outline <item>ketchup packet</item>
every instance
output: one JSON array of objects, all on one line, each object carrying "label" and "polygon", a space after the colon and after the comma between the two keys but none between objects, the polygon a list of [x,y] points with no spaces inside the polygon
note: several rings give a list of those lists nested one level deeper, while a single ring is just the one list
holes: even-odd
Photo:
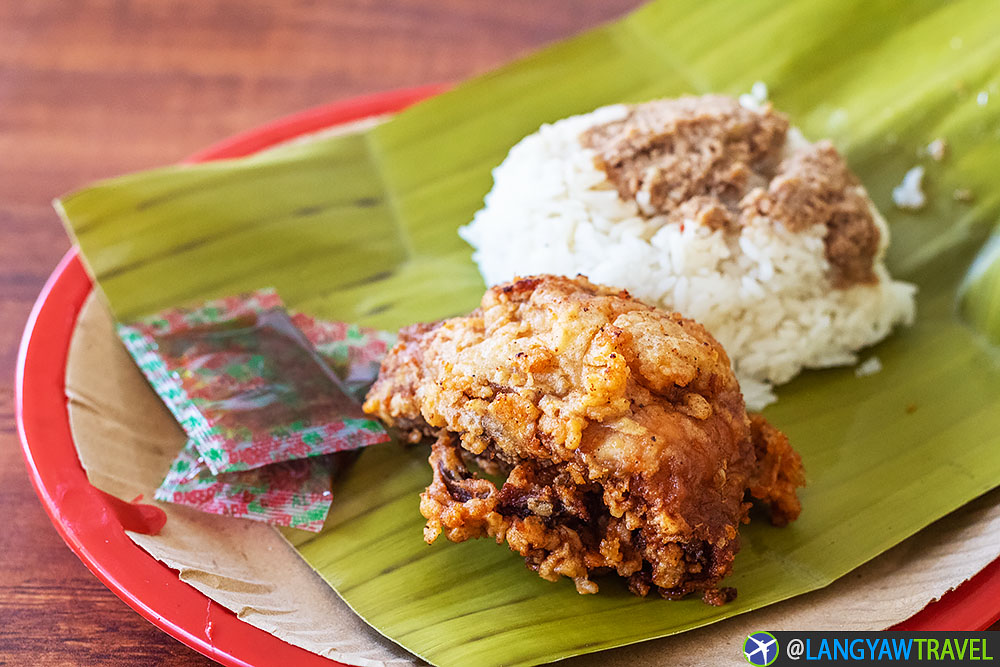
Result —
[{"label": "ketchup packet", "polygon": [[[332,503],[332,477],[352,456],[347,452],[286,461],[244,471],[215,475],[201,458],[194,441],[190,439],[174,462],[155,494],[157,500],[191,506],[205,512],[244,518],[316,532],[321,529]],[[377,376],[380,362],[396,338],[390,333],[340,322],[318,320],[296,312],[291,319],[354,397],[360,401]],[[258,305],[273,306],[268,292],[255,294]]]},{"label": "ketchup packet", "polygon": [[353,449],[390,440],[380,422],[363,414],[359,404],[284,311],[279,298],[271,289],[209,302],[196,307],[172,309],[118,328],[119,335],[151,385],[177,419],[212,474],[249,470],[275,463]]},{"label": "ketchup packet", "polygon": [[362,402],[368,390],[377,378],[382,360],[397,339],[394,333],[337,321],[318,320],[300,313],[294,313],[291,320],[298,327],[341,380],[349,393]]},{"label": "ketchup packet", "polygon": [[157,500],[191,506],[205,512],[257,520],[271,524],[318,532],[322,527],[332,503],[332,478],[345,456],[350,458],[350,454],[341,453],[280,462],[249,470],[214,475],[200,458],[194,440],[189,440],[174,462],[154,496]]}]

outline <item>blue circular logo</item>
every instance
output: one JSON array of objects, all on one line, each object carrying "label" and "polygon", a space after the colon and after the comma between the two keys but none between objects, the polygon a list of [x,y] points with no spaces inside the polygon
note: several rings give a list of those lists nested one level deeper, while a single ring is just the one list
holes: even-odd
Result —
[{"label": "blue circular logo", "polygon": [[746,639],[743,646],[743,653],[748,663],[757,667],[766,667],[774,663],[778,655],[779,649],[777,639],[770,633],[765,631],[761,631],[750,635]]}]

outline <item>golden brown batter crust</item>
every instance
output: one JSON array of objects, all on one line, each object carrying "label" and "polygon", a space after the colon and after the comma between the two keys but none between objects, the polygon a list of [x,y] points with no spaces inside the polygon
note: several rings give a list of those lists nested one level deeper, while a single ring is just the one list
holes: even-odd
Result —
[{"label": "golden brown batter crust", "polygon": [[[665,313],[634,300],[626,292],[592,284],[584,278],[539,276],[497,286],[485,293],[481,307],[468,316],[403,329],[364,405],[365,411],[419,438],[426,434],[437,438],[430,459],[435,478],[421,498],[421,512],[428,519],[424,538],[430,543],[442,532],[453,542],[486,535],[511,545],[542,578],[571,577],[580,592],[597,592],[590,575],[611,570],[628,579],[632,591],[643,595],[653,588],[668,598],[703,590],[707,602],[720,603],[732,596],[717,585],[730,571],[738,545],[738,525],[747,521],[749,494],[768,502],[778,524],[796,518],[799,508],[794,489],[802,483],[800,460],[783,436],[760,418],[750,421],[725,351],[700,325],[679,315]],[[510,473],[500,488],[468,471],[463,453]]]},{"label": "golden brown batter crust", "polygon": [[795,151],[782,161],[788,129],[788,119],[768,106],[749,110],[731,98],[712,95],[655,101],[630,107],[627,117],[589,129],[579,137],[582,145],[597,152],[596,162],[624,199],[636,199],[645,215],[666,215],[673,220],[693,220],[714,229],[737,229],[764,215],[785,225],[790,231],[800,231],[816,225],[826,226],[825,245],[835,288],[877,282],[873,266],[881,238],[863,189],[832,145],[827,140]]}]

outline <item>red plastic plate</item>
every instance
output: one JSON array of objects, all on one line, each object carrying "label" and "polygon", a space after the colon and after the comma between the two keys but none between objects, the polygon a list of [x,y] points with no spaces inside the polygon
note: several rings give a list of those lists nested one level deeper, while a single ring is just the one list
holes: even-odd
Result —
[{"label": "red plastic plate", "polygon": [[[70,251],[56,268],[36,301],[21,342],[16,379],[16,415],[24,455],[34,487],[58,532],[73,551],[100,580],[141,615],[177,639],[227,666],[312,665],[325,667],[340,664],[298,648],[248,624],[179,579],[177,573],[145,553],[123,531],[150,520],[151,516],[90,486],[78,459],[70,431],[64,384],[68,349],[78,313],[93,288],[75,249]],[[307,133],[364,118],[396,111],[442,90],[444,86],[427,86],[350,99],[292,115],[222,142],[192,156],[189,163],[244,156]],[[983,630],[1000,618],[1000,558],[964,584],[893,629],[902,630]]]}]

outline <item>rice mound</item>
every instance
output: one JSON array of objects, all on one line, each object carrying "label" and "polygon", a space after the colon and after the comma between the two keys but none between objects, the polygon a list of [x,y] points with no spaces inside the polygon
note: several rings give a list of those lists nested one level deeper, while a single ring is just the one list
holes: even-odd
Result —
[{"label": "rice mound", "polygon": [[[458,234],[476,249],[473,256],[488,286],[531,274],[585,275],[592,281],[627,289],[637,298],[701,322],[722,344],[729,355],[750,409],[760,409],[775,399],[772,387],[790,380],[803,369],[856,364],[856,351],[885,337],[896,324],[913,322],[915,286],[892,279],[882,262],[889,238],[886,222],[868,199],[880,238],[873,268],[878,282],[834,289],[829,276],[830,265],[824,250],[824,225],[791,232],[780,222],[761,215],[739,229],[715,229],[690,221],[668,220],[665,215],[645,216],[634,199],[624,200],[595,162],[595,151],[585,148],[578,137],[591,127],[625,118],[629,107],[614,105],[545,125],[519,142],[493,173],[495,182],[482,208]],[[795,127],[789,128],[783,152],[810,145]]]}]

